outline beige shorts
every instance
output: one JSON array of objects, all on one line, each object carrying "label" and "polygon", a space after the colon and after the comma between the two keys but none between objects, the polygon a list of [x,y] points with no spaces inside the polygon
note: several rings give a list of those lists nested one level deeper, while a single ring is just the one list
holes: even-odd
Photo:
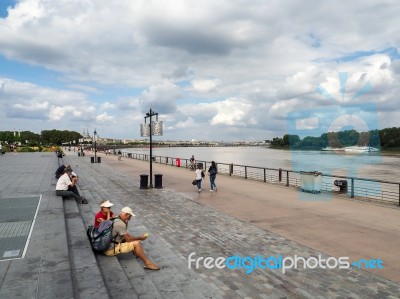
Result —
[{"label": "beige shorts", "polygon": [[115,245],[115,249],[111,249],[104,252],[105,255],[110,256],[114,256],[121,253],[125,253],[132,252],[137,244],[140,242],[138,241],[133,241],[131,242],[119,243]]}]

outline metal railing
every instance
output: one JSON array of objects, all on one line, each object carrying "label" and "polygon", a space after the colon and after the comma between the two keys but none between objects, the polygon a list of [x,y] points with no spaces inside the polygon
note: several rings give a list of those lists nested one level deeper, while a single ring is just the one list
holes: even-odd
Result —
[{"label": "metal railing", "polygon": [[[338,176],[323,174],[322,176],[321,191],[345,194],[352,198],[357,198],[386,203],[400,205],[400,183],[387,181],[353,177]],[[216,163],[218,168],[218,174],[239,177],[246,179],[295,187],[301,187],[301,178],[300,171],[295,171],[291,170],[260,167],[244,165],[221,163]],[[190,164],[190,160],[171,157],[157,156],[153,156],[153,162],[157,163],[185,168],[189,168]],[[129,158],[146,161],[150,161],[150,155],[146,154],[128,153],[123,151],[122,156]],[[335,180],[346,180],[348,189],[340,191],[340,187],[334,185]],[[203,163],[203,169],[207,169],[211,165],[211,161],[196,160],[196,163]]]}]

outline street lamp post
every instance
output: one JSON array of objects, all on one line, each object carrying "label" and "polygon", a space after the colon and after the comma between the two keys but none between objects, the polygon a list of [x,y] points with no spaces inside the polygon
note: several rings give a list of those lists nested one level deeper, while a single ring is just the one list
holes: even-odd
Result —
[{"label": "street lamp post", "polygon": [[[152,163],[153,159],[152,154],[152,135],[158,136],[162,136],[163,132],[163,125],[162,121],[158,122],[158,113],[155,112],[150,109],[150,110],[146,115],[144,118],[145,120],[145,124],[141,124],[140,126],[141,130],[141,136],[144,137],[150,137],[150,184],[149,188],[153,188],[152,173]],[[151,118],[150,119],[149,125],[146,124],[146,120],[147,118]],[[156,122],[153,122],[152,119],[153,116],[156,116]]]},{"label": "street lamp post", "polygon": [[94,146],[95,158],[94,156],[95,160],[94,163],[97,163],[97,156],[96,152],[97,154],[96,141],[96,137],[97,133],[95,128],[94,133]]},{"label": "street lamp post", "polygon": [[153,188],[152,179],[152,142],[152,117],[155,116],[156,116],[158,120],[158,113],[155,112],[150,109],[150,110],[147,114],[146,112],[145,123],[147,118],[150,118],[149,126],[150,138],[150,186],[148,187]]}]

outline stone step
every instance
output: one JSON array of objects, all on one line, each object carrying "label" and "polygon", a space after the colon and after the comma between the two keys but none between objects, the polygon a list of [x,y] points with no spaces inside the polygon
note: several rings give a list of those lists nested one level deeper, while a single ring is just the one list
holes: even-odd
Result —
[{"label": "stone step", "polygon": [[57,161],[53,155],[44,155],[40,158],[34,157],[29,161],[30,165],[29,169],[35,169],[35,174],[27,170],[26,164],[13,161],[14,167],[9,170],[21,167],[25,169],[19,172],[18,178],[13,177],[16,190],[6,190],[17,196],[21,194],[41,194],[41,200],[38,212],[29,242],[25,258],[9,261],[6,277],[2,279],[3,284],[1,288],[0,298],[74,298],[72,276],[67,245],[67,236],[64,210],[61,198],[56,196],[55,192],[54,173],[58,166]]},{"label": "stone step", "polygon": [[87,250],[92,253],[95,257],[96,262],[99,269],[109,296],[112,298],[138,298],[135,290],[131,282],[126,276],[124,271],[117,257],[108,257],[102,254],[94,254],[91,247],[86,235],[86,230],[88,226],[93,224],[94,216],[99,210],[98,201],[94,199],[91,192],[86,188],[80,187],[81,196],[82,195],[89,200],[89,205],[80,205],[80,214],[82,218],[83,226],[85,229],[85,240],[89,247]]},{"label": "stone step", "polygon": [[70,262],[75,295],[76,298],[108,298],[107,289],[95,257],[88,241],[86,234],[86,230],[79,211],[76,201],[72,199],[64,200],[64,208],[66,220],[66,225]]},{"label": "stone step", "polygon": [[[172,244],[166,244],[164,240],[151,232],[151,236],[142,245],[147,255],[162,267],[161,271],[150,271],[143,269],[143,262],[129,254],[120,255],[116,258],[135,291],[140,298],[219,298],[217,291],[218,287],[212,288],[201,279],[198,274],[187,268],[187,265],[183,257],[178,257],[170,248]],[[96,181],[92,180],[90,175],[86,174],[80,187],[84,196],[89,199],[89,205],[80,206],[82,215],[88,225],[93,223],[94,216],[99,210],[99,203],[101,199],[108,199],[114,203],[113,209],[114,213],[120,211],[123,206],[118,202],[117,198],[126,198],[133,195],[137,198],[141,196],[138,191],[138,187],[132,187],[131,177],[120,177],[115,174],[111,174],[118,177],[118,185],[112,189],[103,187],[106,185],[110,186],[109,179],[101,172],[96,172]],[[101,255],[96,255],[101,270],[107,264],[113,264],[107,267],[113,269],[112,277],[121,280],[126,278],[121,277],[120,268],[115,263],[115,258],[106,257]],[[137,220],[138,216],[133,224],[127,229],[135,235],[140,235],[149,230]],[[111,285],[106,288],[110,289]],[[142,196],[146,194],[145,191]]]}]

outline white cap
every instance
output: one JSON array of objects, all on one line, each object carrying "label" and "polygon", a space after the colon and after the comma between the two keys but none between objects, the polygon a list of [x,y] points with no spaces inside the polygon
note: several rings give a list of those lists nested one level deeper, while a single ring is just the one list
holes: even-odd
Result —
[{"label": "white cap", "polygon": [[72,176],[76,177],[78,175],[76,173],[72,171],[71,174]]},{"label": "white cap", "polygon": [[106,201],[101,204],[100,203],[100,207],[110,207],[114,205],[108,200]]},{"label": "white cap", "polygon": [[137,216],[133,213],[132,209],[128,207],[123,207],[125,208],[122,208],[121,212],[124,213],[129,214],[133,216]]}]

